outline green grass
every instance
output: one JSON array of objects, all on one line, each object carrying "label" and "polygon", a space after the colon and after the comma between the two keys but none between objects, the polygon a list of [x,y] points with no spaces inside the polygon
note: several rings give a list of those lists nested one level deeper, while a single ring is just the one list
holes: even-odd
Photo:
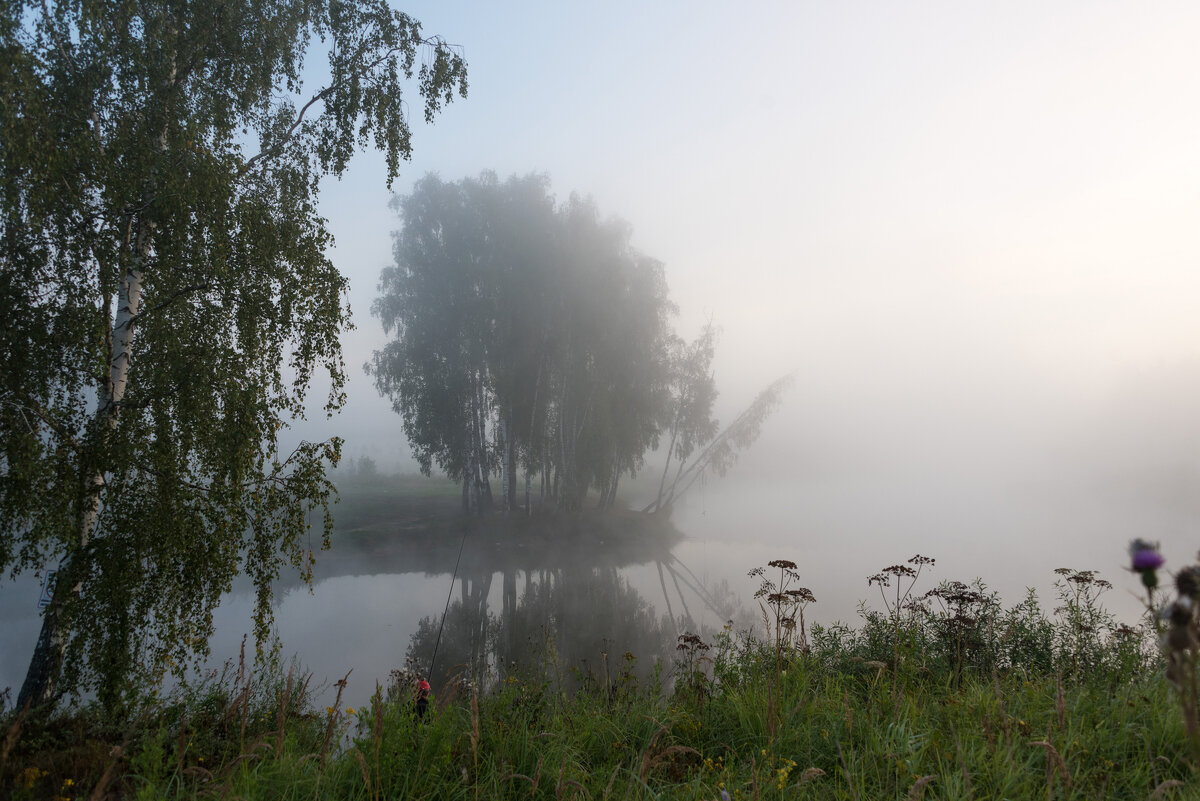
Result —
[{"label": "green grass", "polygon": [[[414,719],[410,676],[402,674],[365,709],[311,709],[297,674],[215,679],[165,702],[144,704],[121,721],[90,709],[17,723],[11,713],[0,775],[0,791],[15,798],[90,797],[98,784],[111,797],[151,798],[336,799],[716,799],[724,789],[733,799],[1131,799],[1195,797],[1197,786],[1177,703],[1149,654],[1091,634],[1088,670],[1069,671],[1081,642],[1067,638],[1047,670],[1035,670],[976,650],[969,661],[938,656],[935,624],[923,629],[905,617],[900,646],[886,640],[891,620],[866,618],[858,629],[818,630],[806,649],[794,642],[781,649],[726,631],[707,648],[683,649],[668,691],[660,680],[639,683],[626,661],[613,658],[605,671],[578,676],[583,688],[567,695],[537,674],[497,676],[486,692],[462,684],[440,694],[424,723]],[[871,649],[899,651],[900,661],[875,660]]]},{"label": "green grass", "polygon": [[392,534],[402,530],[446,522],[460,516],[461,496],[458,486],[444,478],[429,478],[418,474],[393,476],[379,474],[367,475],[339,474],[334,476],[340,500],[333,509],[337,537],[360,538],[383,534]]}]

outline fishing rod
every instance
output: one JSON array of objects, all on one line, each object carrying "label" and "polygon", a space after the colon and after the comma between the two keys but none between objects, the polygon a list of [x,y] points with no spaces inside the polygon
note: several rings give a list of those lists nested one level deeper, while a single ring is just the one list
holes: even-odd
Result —
[{"label": "fishing rod", "polygon": [[435,642],[435,646],[431,660],[429,674],[429,678],[432,679],[434,674],[434,667],[436,663],[436,658],[440,643],[449,605],[461,560],[467,534],[469,529],[464,525],[463,530],[463,534],[458,555],[448,590],[447,597],[438,631],[438,635]]}]

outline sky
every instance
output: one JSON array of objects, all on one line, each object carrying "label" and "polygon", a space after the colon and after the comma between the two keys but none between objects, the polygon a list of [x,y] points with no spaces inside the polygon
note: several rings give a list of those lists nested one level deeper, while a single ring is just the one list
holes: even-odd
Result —
[{"label": "sky", "polygon": [[[1200,6],[1186,2],[830,3],[470,3],[449,1],[405,5],[427,32],[460,46],[469,66],[470,96],[449,106],[432,126],[415,123],[413,156],[392,189],[401,194],[429,171],[452,181],[490,169],[501,175],[547,172],[560,200],[577,191],[632,225],[634,246],[664,262],[681,336],[691,338],[710,317],[723,331],[715,364],[721,419],[730,419],[773,379],[794,369],[798,381],[756,445],[726,480],[707,485],[677,515],[684,532],[714,543],[749,534],[781,553],[840,560],[854,576],[932,549],[955,579],[994,570],[1007,593],[1048,579],[1054,567],[1097,568],[1124,587],[1122,547],[1134,535],[1160,541],[1173,565],[1192,558],[1200,541],[1200,226]],[[345,436],[347,456],[369,455],[383,466],[410,469],[400,423],[360,368],[386,338],[369,309],[397,227],[381,158],[363,153],[343,179],[325,185],[321,207],[337,240],[330,256],[348,277],[357,328],[342,339],[350,376],[346,411],[330,422],[317,411],[295,436]]]}]

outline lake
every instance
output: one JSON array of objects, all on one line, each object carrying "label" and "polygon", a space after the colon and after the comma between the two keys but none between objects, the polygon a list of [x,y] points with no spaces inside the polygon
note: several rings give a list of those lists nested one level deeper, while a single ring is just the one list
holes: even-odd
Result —
[{"label": "lake", "polygon": [[[286,577],[276,585],[275,628],[283,656],[311,671],[318,701],[331,701],[333,683],[352,670],[343,700],[355,706],[369,698],[377,681],[386,684],[391,671],[409,666],[430,677],[436,688],[449,677],[464,672],[475,679],[533,669],[568,687],[590,672],[595,677],[631,667],[642,679],[650,676],[659,661],[670,671],[678,635],[688,630],[710,637],[733,618],[744,627],[754,624],[737,592],[756,585],[744,575],[754,564],[733,560],[719,544],[690,539],[676,532],[663,536],[548,531],[532,537],[513,537],[510,526],[496,529],[474,524],[358,539],[336,536],[333,550],[319,554],[311,587]],[[41,624],[36,607],[39,583],[29,574],[0,586],[0,685],[18,689]],[[251,629],[254,595],[248,581],[239,580],[217,607],[208,670],[237,659],[244,637]]]},{"label": "lake", "polygon": [[[877,590],[867,587],[866,576],[920,552],[939,558],[915,589],[922,593],[943,580],[985,578],[1009,606],[1021,600],[1026,587],[1036,587],[1047,611],[1054,609],[1054,567],[1099,568],[1116,586],[1104,599],[1123,621],[1137,621],[1136,581],[1121,573],[1125,532],[1146,530],[1147,509],[1112,509],[1092,502],[1035,506],[1022,497],[1025,520],[978,514],[1000,502],[963,494],[921,507],[932,511],[926,526],[913,513],[866,491],[819,485],[710,492],[675,510],[676,537],[581,537],[565,531],[528,541],[476,526],[464,539],[458,527],[383,529],[364,539],[336,535],[333,551],[319,554],[311,589],[295,581],[278,584],[274,611],[283,656],[306,666],[331,700],[331,684],[352,670],[344,700],[358,706],[411,656],[427,674],[436,644],[435,684],[465,664],[475,670],[538,667],[569,683],[577,670],[602,675],[629,651],[644,676],[658,659],[670,667],[678,634],[695,630],[707,638],[732,617],[738,629],[763,627],[749,570],[779,557],[799,562],[802,580],[819,601],[808,610],[809,622],[854,621],[860,602],[882,608]],[[0,688],[20,685],[38,632],[38,581],[27,575],[0,584]],[[248,584],[238,582],[217,609],[210,667],[237,658],[244,634],[250,630],[253,598]],[[1185,540],[1163,545],[1181,551]],[[437,645],[443,610],[447,619]]]}]

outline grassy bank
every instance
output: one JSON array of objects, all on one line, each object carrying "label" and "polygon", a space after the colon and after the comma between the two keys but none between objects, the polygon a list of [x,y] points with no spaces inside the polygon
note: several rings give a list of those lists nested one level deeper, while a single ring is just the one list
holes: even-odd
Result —
[{"label": "grassy bank", "polygon": [[866,612],[857,625],[805,629],[802,612],[809,601],[781,562],[760,575],[765,624],[759,638],[727,629],[706,643],[693,634],[680,635],[676,661],[647,682],[635,679],[632,654],[599,654],[578,692],[563,693],[549,677],[572,666],[540,665],[496,671],[483,687],[454,682],[438,696],[422,721],[412,704],[415,676],[398,671],[366,708],[310,707],[306,680],[295,672],[252,676],[234,669],[163,703],[148,699],[120,718],[87,709],[45,718],[7,716],[0,789],[16,798],[275,798],[648,799],[655,798],[968,799],[1131,799],[1193,797],[1197,788],[1181,715],[1148,634],[1114,624],[1097,602],[1104,583],[1085,570],[1062,574],[1063,605],[1046,615],[1032,597],[1006,609],[980,587],[948,583],[920,597],[888,593],[908,577],[898,565],[874,578],[889,581],[883,610]]},{"label": "grassy bank", "polygon": [[337,535],[354,538],[393,534],[445,523],[461,516],[461,495],[458,487],[448,479],[426,477],[418,474],[392,475],[338,471],[334,476],[339,498],[333,510]]},{"label": "grassy bank", "polygon": [[339,473],[334,475],[339,499],[333,510],[335,525],[334,545],[364,546],[401,538],[408,543],[444,543],[446,532],[482,531],[499,536],[527,538],[531,542],[570,539],[600,538],[607,541],[652,538],[672,540],[680,535],[671,528],[667,515],[652,516],[621,508],[613,508],[601,512],[590,508],[579,514],[555,513],[552,508],[540,508],[535,494],[535,513],[528,517],[520,512],[506,515],[497,510],[481,516],[462,512],[460,486],[442,477],[426,477],[418,474],[390,475],[375,473]]}]

